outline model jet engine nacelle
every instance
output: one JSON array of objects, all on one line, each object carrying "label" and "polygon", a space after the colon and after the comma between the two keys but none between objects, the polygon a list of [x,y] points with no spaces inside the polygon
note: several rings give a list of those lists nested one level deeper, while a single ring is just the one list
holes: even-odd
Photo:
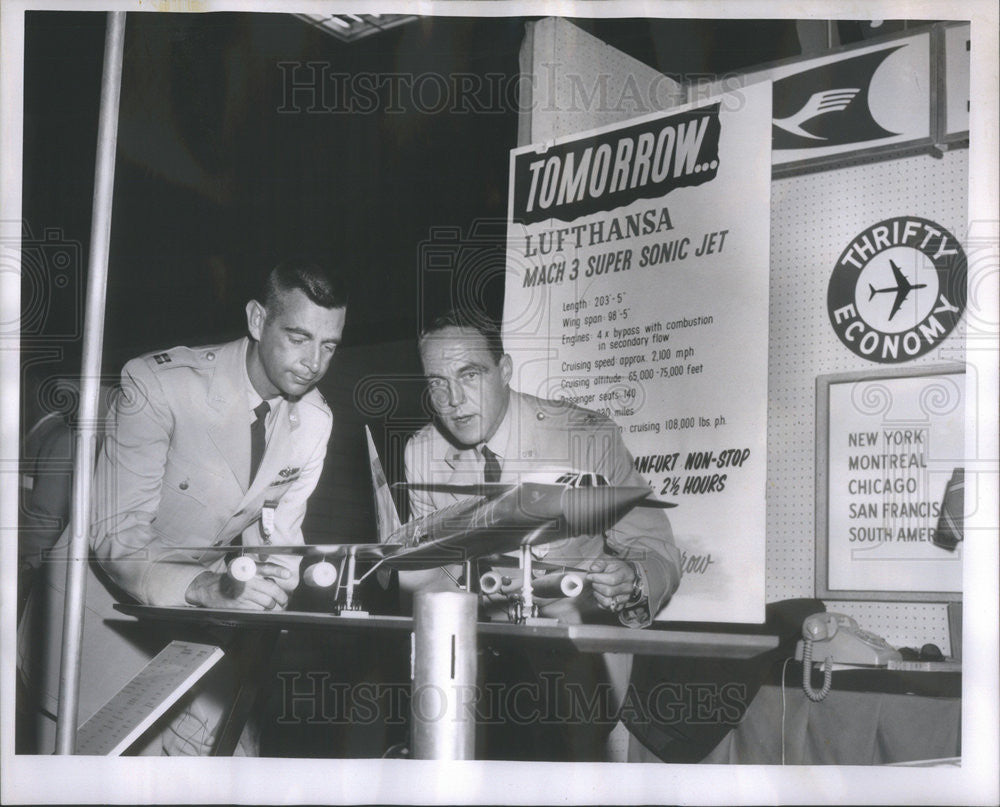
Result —
[{"label": "model jet engine nacelle", "polygon": [[[532,591],[534,595],[545,598],[575,598],[581,593],[585,585],[585,577],[577,572],[552,572],[532,579]],[[504,594],[517,594],[521,592],[522,578],[521,571],[512,569],[509,574],[493,571],[485,572],[480,579],[480,589],[485,595]]]},{"label": "model jet engine nacelle", "polygon": [[551,573],[538,577],[533,580],[532,590],[535,595],[546,598],[557,598],[562,597],[570,599],[578,596],[583,590],[585,583],[585,579],[583,575],[573,572],[566,572],[562,573]]},{"label": "model jet engine nacelle", "polygon": [[332,564],[324,560],[310,566],[304,571],[302,576],[305,583],[311,587],[320,589],[329,588],[337,583],[338,573],[336,567]]},{"label": "model jet engine nacelle", "polygon": [[[489,571],[480,576],[480,590],[483,594],[492,595],[501,591],[504,587],[505,578],[499,573],[494,571]],[[506,579],[507,587],[510,587],[512,580],[509,576]]]},{"label": "model jet engine nacelle", "polygon": [[[315,588],[329,588],[337,582],[339,576],[336,567],[332,564],[325,560],[309,566],[302,575],[304,583]],[[257,571],[257,563],[249,555],[241,555],[230,561],[227,566],[227,575],[236,582],[245,583],[254,577]]]},{"label": "model jet engine nacelle", "polygon": [[235,581],[243,583],[247,582],[255,576],[257,568],[256,562],[250,557],[246,555],[240,555],[229,562],[227,566],[227,573],[229,577]]}]

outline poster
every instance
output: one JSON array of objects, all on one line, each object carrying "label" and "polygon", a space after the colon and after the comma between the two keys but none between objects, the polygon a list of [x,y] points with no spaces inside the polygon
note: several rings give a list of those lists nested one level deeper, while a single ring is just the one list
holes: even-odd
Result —
[{"label": "poster", "polygon": [[678,505],[668,513],[682,558],[683,579],[679,591],[659,615],[662,620],[763,621],[770,154],[770,84],[764,83],[696,105],[512,151],[504,330],[505,347],[514,359],[513,388],[543,397],[564,400],[611,417],[657,497]]},{"label": "poster", "polygon": [[832,596],[849,592],[935,592],[956,597],[962,592],[962,543],[950,550],[935,545],[934,540],[948,483],[964,463],[964,434],[965,376],[960,371],[946,374],[864,379],[829,384],[828,464],[826,469],[827,527],[825,535],[828,563],[826,586]]}]

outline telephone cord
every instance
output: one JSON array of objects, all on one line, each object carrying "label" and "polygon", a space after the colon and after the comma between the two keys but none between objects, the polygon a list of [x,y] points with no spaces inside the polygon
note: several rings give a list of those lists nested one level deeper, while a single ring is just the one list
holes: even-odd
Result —
[{"label": "telephone cord", "polygon": [[813,641],[806,638],[803,644],[802,660],[803,668],[803,689],[808,698],[814,702],[822,701],[830,691],[832,683],[832,662],[828,656],[823,662],[824,680],[822,688],[818,691],[814,690],[811,684]]}]

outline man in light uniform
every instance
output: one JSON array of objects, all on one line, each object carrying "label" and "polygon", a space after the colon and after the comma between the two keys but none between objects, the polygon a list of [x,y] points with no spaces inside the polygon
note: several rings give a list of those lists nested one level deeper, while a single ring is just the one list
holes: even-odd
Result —
[{"label": "man in light uniform", "polygon": [[[184,547],[303,543],[301,528],[308,499],[320,476],[332,427],[332,414],[315,386],[324,375],[342,335],[346,313],[346,295],[340,278],[312,263],[289,261],[273,269],[258,300],[251,300],[246,308],[249,337],[218,346],[192,349],[181,347],[132,359],[123,369],[121,389],[96,466],[79,712],[81,724],[123,686],[175,632],[126,620],[112,608],[116,600],[151,605],[257,609],[283,609],[298,581],[299,557],[275,555],[258,564],[256,576],[240,585],[227,576],[224,553],[191,551]],[[45,585],[37,587],[18,638],[19,671],[41,714],[38,751],[51,752],[57,702],[61,628],[69,529],[45,562]],[[205,754],[210,750],[235,681],[225,659],[183,702],[185,706],[165,729],[140,741],[146,754]],[[256,753],[256,738],[251,730],[241,739],[240,752]]]},{"label": "man in light uniform", "polygon": [[[519,474],[543,468],[593,472],[603,475],[612,486],[646,486],[620,436],[617,425],[602,415],[565,403],[542,399],[510,389],[513,362],[504,352],[498,329],[484,318],[453,311],[435,320],[420,336],[419,349],[436,419],[413,435],[405,450],[405,472],[408,483],[469,484],[486,481],[519,482]],[[674,544],[669,522],[660,509],[635,508],[602,534],[572,536],[532,549],[541,560],[586,568],[592,596],[566,600],[539,601],[541,616],[554,616],[565,622],[611,619],[629,627],[645,627],[676,590],[681,576],[679,552]],[[447,570],[401,571],[399,577],[404,600],[419,590],[453,590],[461,568],[455,565]],[[411,517],[418,517],[453,503],[461,498],[448,492],[410,490]],[[611,675],[620,688],[628,677],[624,667]],[[597,613],[585,613],[585,604],[596,605]]]}]

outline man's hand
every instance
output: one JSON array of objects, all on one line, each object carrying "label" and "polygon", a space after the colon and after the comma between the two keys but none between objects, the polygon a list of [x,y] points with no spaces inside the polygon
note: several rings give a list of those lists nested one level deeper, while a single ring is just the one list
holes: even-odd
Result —
[{"label": "man's hand", "polygon": [[591,582],[595,600],[602,609],[618,612],[632,599],[635,579],[635,570],[630,563],[617,559],[606,558],[595,560],[591,565],[586,579]]},{"label": "man's hand", "polygon": [[292,576],[291,572],[279,564],[264,562],[257,564],[257,574],[247,582],[237,582],[227,575],[207,571],[199,575],[189,586],[185,596],[188,603],[197,606],[213,608],[231,608],[253,610],[264,610],[283,609],[287,606],[288,595],[276,580],[286,580]]}]

